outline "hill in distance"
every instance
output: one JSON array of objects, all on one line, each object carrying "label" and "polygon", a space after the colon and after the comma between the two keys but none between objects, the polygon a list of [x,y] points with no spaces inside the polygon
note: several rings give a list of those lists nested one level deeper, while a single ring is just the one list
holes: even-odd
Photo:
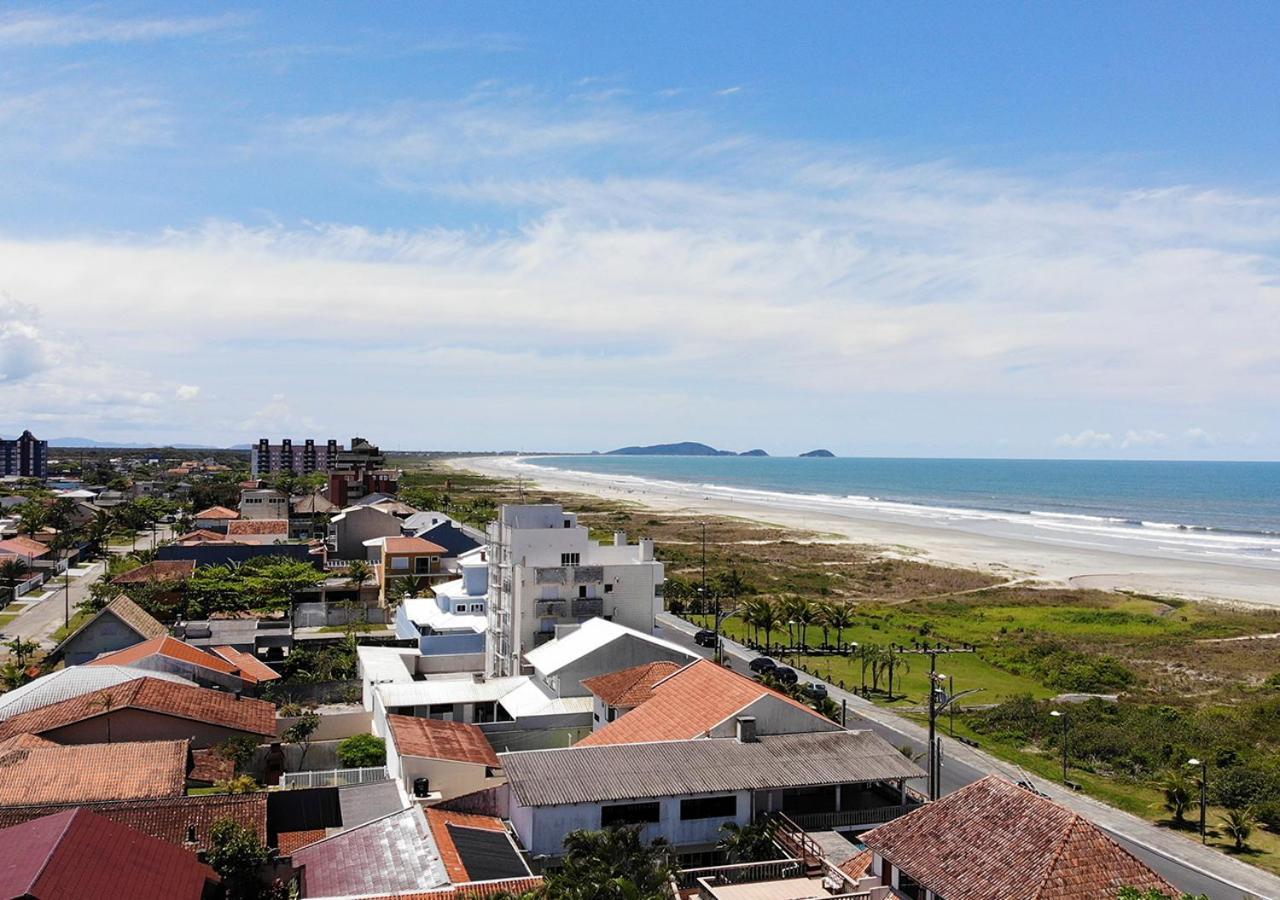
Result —
[{"label": "hill in distance", "polygon": [[761,449],[754,449],[740,454],[733,451],[721,450],[702,443],[694,442],[681,442],[675,443],[624,447],[609,451],[604,455],[655,455],[678,456],[742,456],[767,457],[768,453]]},{"label": "hill in distance", "polygon": [[799,454],[800,458],[834,458],[835,454],[826,449],[817,449]]}]

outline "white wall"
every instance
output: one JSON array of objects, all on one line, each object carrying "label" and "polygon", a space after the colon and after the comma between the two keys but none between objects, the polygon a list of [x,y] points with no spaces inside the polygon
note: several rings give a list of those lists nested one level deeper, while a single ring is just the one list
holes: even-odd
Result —
[{"label": "white wall", "polygon": [[711,737],[736,737],[737,719],[743,716],[755,716],[757,734],[764,735],[834,731],[844,730],[839,724],[808,713],[788,703],[780,697],[766,695],[714,727],[711,732]]}]

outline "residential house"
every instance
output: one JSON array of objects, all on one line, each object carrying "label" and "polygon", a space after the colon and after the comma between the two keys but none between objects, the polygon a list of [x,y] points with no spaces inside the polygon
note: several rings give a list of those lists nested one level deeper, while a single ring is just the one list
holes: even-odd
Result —
[{"label": "residential house", "polygon": [[289,514],[290,536],[295,539],[323,538],[328,534],[328,518],[339,511],[339,507],[328,500],[322,492],[317,491],[291,500]]},{"label": "residential house", "polygon": [[0,725],[0,741],[22,733],[36,734],[64,744],[108,743],[122,741],[190,739],[193,749],[208,749],[234,736],[245,735],[265,742],[278,739],[274,704],[214,690],[179,684],[158,678],[144,677],[11,716]]},{"label": "residential house", "polygon": [[52,564],[52,552],[46,543],[23,536],[19,536],[8,540],[0,541],[0,560],[9,557],[15,557],[23,562],[30,568]]},{"label": "residential house", "polygon": [[752,717],[758,735],[839,731],[842,727],[799,701],[706,659],[701,659],[671,674],[653,686],[650,697],[622,716],[594,723],[595,731],[578,743],[588,746],[668,740],[726,737],[734,735],[739,718]]},{"label": "residential house", "polygon": [[178,675],[202,686],[253,695],[261,684],[280,678],[279,674],[252,655],[241,652],[230,646],[214,647],[207,652],[166,634],[163,634],[121,650],[101,656],[86,664],[90,666],[123,666]]},{"label": "residential house", "polygon": [[387,767],[392,777],[398,781],[405,796],[427,805],[495,787],[503,782],[498,759],[484,732],[476,725],[414,716],[390,715],[386,717],[387,735]]},{"label": "residential house", "polygon": [[456,671],[480,670],[484,662],[485,634],[487,627],[486,604],[488,581],[487,562],[476,560],[462,567],[462,578],[436,585],[431,589],[435,597],[408,597],[402,600],[396,610],[395,626],[397,637],[417,640],[419,652],[428,655],[466,655],[470,659],[459,661]]},{"label": "residential house", "polygon": [[71,900],[75,898],[162,897],[168,900],[197,900],[214,896],[220,878],[193,853],[85,809],[71,809],[0,830],[0,896],[30,900]]},{"label": "residential house", "polygon": [[996,776],[989,776],[860,836],[860,840],[874,854],[870,870],[901,896],[919,900],[1032,900],[1087,900],[1115,897],[1123,886],[1155,891],[1175,898],[1182,893],[1088,820],[1073,811]]},{"label": "residential house", "polygon": [[713,852],[727,822],[742,826],[761,816],[779,811],[790,816],[830,809],[834,813],[879,803],[886,792],[906,798],[906,782],[926,777],[924,772],[884,739],[866,730],[756,736],[750,717],[741,717],[737,737],[573,747],[503,753],[499,755],[509,787],[507,814],[525,851],[535,856],[559,857],[566,833],[579,829],[594,830],[621,824],[641,825],[641,840],[665,839],[682,854]]},{"label": "residential house", "polygon": [[202,853],[210,850],[212,826],[222,820],[231,820],[254,833],[265,845],[267,841],[267,793],[261,792],[239,795],[219,794],[51,804],[0,807],[0,828],[8,828],[25,822],[81,807],[88,809],[102,817],[186,850]]},{"label": "residential house", "polygon": [[81,665],[58,669],[0,695],[0,722],[16,715],[144,677],[154,678],[182,685],[194,686],[193,682],[176,675],[122,666],[85,666]]},{"label": "residential house", "polygon": [[525,653],[556,637],[557,627],[578,624],[598,615],[647,634],[653,632],[656,612],[660,609],[664,565],[654,559],[652,540],[641,540],[638,545],[627,545],[625,533],[616,533],[612,545],[599,544],[589,539],[589,530],[558,505],[502,505],[497,520],[489,525],[488,536],[490,572],[488,645],[486,649],[486,671],[493,675],[518,675]]},{"label": "residential house", "polygon": [[238,510],[241,520],[288,520],[290,516],[290,499],[288,494],[282,491],[271,489],[242,490]]},{"label": "residential house", "polygon": [[446,552],[442,559],[442,567],[446,572],[457,571],[461,561],[466,558],[480,558],[487,561],[484,548],[484,533],[446,520],[430,528],[414,531],[411,536],[422,538],[445,548]]},{"label": "residential house", "polygon": [[194,528],[199,529],[225,533],[230,522],[240,518],[240,512],[221,506],[213,506],[195,513],[193,520]]},{"label": "residential house", "polygon": [[659,660],[666,660],[685,664],[699,659],[697,654],[674,643],[602,618],[593,618],[553,641],[528,651],[525,656],[526,663],[537,679],[546,684],[560,697],[589,697],[591,691],[581,683],[587,679],[623,668]]},{"label": "residential house", "polygon": [[47,476],[48,442],[36,439],[29,430],[25,430],[18,438],[10,440],[0,439],[0,477],[38,478],[42,479]]},{"label": "residential house", "polygon": [[209,650],[228,647],[268,662],[282,659],[292,651],[294,640],[292,624],[287,618],[277,619],[236,618],[224,619],[196,620],[176,623],[173,634],[193,647]]},{"label": "residential house", "polygon": [[372,507],[348,507],[333,517],[329,523],[328,547],[331,558],[339,560],[368,560],[367,541],[384,537],[397,537],[401,535],[400,520],[395,516]]},{"label": "residential house", "polygon": [[639,706],[653,697],[655,686],[683,667],[681,663],[670,661],[656,661],[587,679],[581,683],[593,695],[593,729],[597,729]]},{"label": "residential house", "polygon": [[0,783],[0,806],[50,804],[183,796],[186,790],[186,777],[189,766],[189,746],[186,740],[172,740],[102,743],[65,746],[33,734],[19,733],[0,742],[0,765],[6,776]]},{"label": "residential house", "polygon": [[403,527],[406,535],[421,536],[421,533],[432,529],[442,524],[451,524],[458,527],[461,523],[444,513],[431,510],[419,510],[406,518],[403,522]]},{"label": "residential house", "polygon": [[158,621],[126,596],[122,594],[110,602],[59,644],[53,653],[54,657],[63,660],[66,666],[76,666],[102,655],[130,647],[149,639],[164,637],[168,630]]},{"label": "residential house", "polygon": [[416,593],[416,586],[437,582],[448,577],[441,567],[442,556],[447,552],[443,547],[421,538],[397,536],[376,537],[365,541],[369,562],[377,566],[381,578],[379,586],[380,596],[384,604],[395,590],[397,584]]},{"label": "residential house", "polygon": [[158,559],[123,573],[112,580],[110,584],[137,595],[140,590],[154,591],[153,595],[148,598],[161,610],[175,609],[181,601],[185,585],[196,569],[196,561],[188,559]]},{"label": "residential house", "polygon": [[287,518],[269,519],[242,519],[228,523],[227,536],[230,541],[241,544],[256,545],[271,545],[284,543],[289,540],[289,523]]}]

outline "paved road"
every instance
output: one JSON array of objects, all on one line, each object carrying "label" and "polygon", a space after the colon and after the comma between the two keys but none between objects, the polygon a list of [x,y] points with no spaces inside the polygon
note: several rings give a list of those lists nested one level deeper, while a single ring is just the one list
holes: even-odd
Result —
[{"label": "paved road", "polygon": [[[1191,894],[1205,894],[1213,900],[1280,900],[1280,878],[1131,815],[1051,783],[1035,779],[1036,788],[1089,819],[1177,887]],[[836,703],[848,703],[849,727],[868,727],[896,746],[908,744],[919,754],[927,747],[927,729],[859,696],[828,685],[829,694]],[[1017,781],[1023,778],[1020,769],[944,736],[941,790],[944,795],[992,773]],[[692,635],[697,627],[666,613],[658,616],[662,636],[708,657],[711,651],[693,644]],[[724,642],[733,669],[746,673],[748,661],[758,655],[731,641]]]}]

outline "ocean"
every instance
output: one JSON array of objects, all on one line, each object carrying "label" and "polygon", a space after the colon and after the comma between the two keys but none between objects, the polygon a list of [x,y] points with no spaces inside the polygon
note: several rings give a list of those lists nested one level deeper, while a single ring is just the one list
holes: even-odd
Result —
[{"label": "ocean", "polygon": [[1111,461],[849,458],[614,456],[528,457],[529,464],[592,474],[617,482],[653,482],[695,486],[708,497],[767,501],[771,497],[831,510],[942,524],[1008,525],[1086,542],[1119,538],[1178,553],[1280,564],[1280,462]]}]

